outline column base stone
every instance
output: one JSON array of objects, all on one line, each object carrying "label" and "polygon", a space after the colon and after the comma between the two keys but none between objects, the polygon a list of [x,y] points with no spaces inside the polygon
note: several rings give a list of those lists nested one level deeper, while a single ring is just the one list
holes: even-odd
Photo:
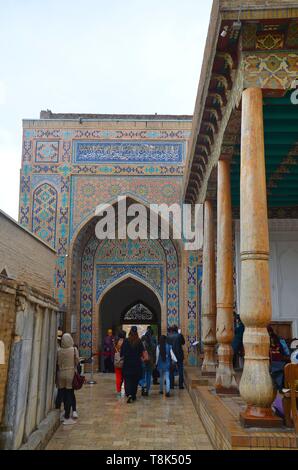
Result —
[{"label": "column base stone", "polygon": [[252,406],[248,406],[246,410],[240,414],[240,423],[245,427],[273,428],[279,428],[283,426],[283,421],[281,417],[276,416],[270,408],[265,408]]},{"label": "column base stone", "polygon": [[202,377],[216,377],[216,372],[214,371],[203,371],[202,369],[201,373]]}]

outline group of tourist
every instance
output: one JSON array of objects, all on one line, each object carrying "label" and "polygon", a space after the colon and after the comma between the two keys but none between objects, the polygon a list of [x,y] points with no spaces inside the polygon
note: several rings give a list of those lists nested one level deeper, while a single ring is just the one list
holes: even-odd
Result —
[{"label": "group of tourist", "polygon": [[114,365],[116,380],[116,386],[117,396],[121,398],[121,390],[123,382],[127,399],[127,403],[133,403],[136,399],[138,387],[140,385],[142,396],[148,396],[151,388],[152,381],[159,376],[160,394],[164,394],[164,384],[165,386],[165,396],[170,398],[170,389],[174,388],[175,370],[176,366],[178,367],[179,381],[179,388],[183,390],[183,362],[184,358],[183,347],[185,340],[177,326],[169,327],[168,336],[162,335],[158,344],[151,327],[149,325],[144,336],[139,338],[137,326],[132,326],[127,339],[125,332],[120,332],[115,342]]},{"label": "group of tourist", "polygon": [[[128,404],[136,401],[138,387],[141,387],[141,395],[146,397],[150,393],[152,381],[156,384],[159,377],[159,392],[170,398],[170,391],[175,385],[175,372],[177,371],[179,378],[179,388],[184,389],[183,368],[184,355],[183,348],[185,339],[176,325],[169,328],[167,336],[161,335],[158,343],[151,326],[148,326],[145,334],[139,339],[137,326],[132,326],[126,339],[126,331],[120,331],[115,339],[112,330],[108,330],[108,334],[104,341],[106,355],[105,360],[105,372],[115,372],[117,397],[120,398],[123,383]],[[64,410],[60,415],[64,425],[74,424],[78,418],[75,395],[73,385],[74,371],[80,372],[80,365],[78,349],[75,345],[70,334],[66,333],[58,337],[57,369],[56,378],[57,393],[55,405],[58,410],[64,402]],[[291,352],[285,340],[277,335],[270,325],[268,331],[270,339],[270,372],[276,390],[281,391],[284,385],[284,368],[287,363],[292,362],[298,363],[298,339],[296,343],[296,349]],[[233,345],[234,353],[243,349],[243,337],[244,327],[242,323],[238,322],[238,334],[235,334]]]},{"label": "group of tourist", "polygon": [[[287,363],[294,362],[297,354],[296,350],[291,352],[286,340],[275,333],[271,325],[267,327],[270,341],[269,355],[270,363],[270,372],[273,383],[276,390],[281,391],[284,385],[284,368]],[[233,356],[233,364],[234,368],[242,362],[244,358],[244,352],[243,337],[245,328],[238,314],[237,316],[234,333],[234,337],[232,342]]]},{"label": "group of tourist", "polygon": [[[183,349],[185,341],[183,336],[177,326],[169,327],[168,336],[162,335],[158,343],[150,325],[144,335],[140,340],[137,327],[133,325],[126,339],[126,332],[122,331],[114,338],[112,330],[108,330],[104,343],[105,361],[105,372],[115,372],[117,396],[121,398],[121,390],[123,382],[128,404],[136,400],[138,386],[140,386],[142,396],[148,396],[151,388],[152,378],[155,384],[158,376],[160,380],[160,393],[164,394],[164,383],[166,397],[170,397],[170,389],[174,389],[175,367],[178,366],[179,382],[179,388],[183,390],[183,362],[184,358]],[[56,378],[57,392],[55,402],[55,407],[60,410],[63,402],[64,410],[59,417],[64,425],[74,425],[78,417],[73,382],[75,370],[80,374],[80,364],[78,348],[74,343],[72,336],[68,333],[58,332],[58,344]]]}]

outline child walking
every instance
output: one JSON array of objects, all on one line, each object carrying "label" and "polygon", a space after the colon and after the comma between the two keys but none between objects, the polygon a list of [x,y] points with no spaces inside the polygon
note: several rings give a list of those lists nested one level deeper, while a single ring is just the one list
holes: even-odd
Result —
[{"label": "child walking", "polygon": [[121,389],[123,381],[123,374],[122,372],[124,359],[121,355],[120,351],[125,338],[125,332],[120,332],[118,336],[118,340],[115,346],[114,365],[116,382],[116,386],[117,396],[119,399],[121,396]]}]

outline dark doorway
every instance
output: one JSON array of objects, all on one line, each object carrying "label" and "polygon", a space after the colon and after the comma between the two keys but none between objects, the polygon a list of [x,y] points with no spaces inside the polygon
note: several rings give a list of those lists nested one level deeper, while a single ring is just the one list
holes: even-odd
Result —
[{"label": "dark doorway", "polygon": [[[99,323],[100,327],[99,338],[100,344],[98,349],[102,350],[103,339],[106,334],[110,327],[115,335],[125,325],[131,324],[138,325],[154,325],[159,335],[161,331],[161,307],[160,302],[156,294],[150,288],[133,278],[127,278],[108,291],[104,296],[99,306]],[[142,315],[129,315],[127,316],[128,311],[134,313],[134,307],[141,304],[147,311],[146,319],[141,319]],[[132,317],[134,321],[128,320]],[[149,313],[153,314],[150,317]]]}]

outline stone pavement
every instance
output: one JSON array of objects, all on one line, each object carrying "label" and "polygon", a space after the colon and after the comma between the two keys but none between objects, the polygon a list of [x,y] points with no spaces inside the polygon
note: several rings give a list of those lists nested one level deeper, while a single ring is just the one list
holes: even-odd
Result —
[{"label": "stone pavement", "polygon": [[212,446],[194,407],[187,390],[174,390],[171,397],[167,398],[159,394],[159,386],[153,386],[150,397],[141,397],[139,390],[137,402],[127,405],[125,398],[116,399],[114,374],[95,374],[96,386],[85,385],[81,391],[76,392],[77,402],[77,408],[79,415],[78,422],[72,426],[65,426],[61,425],[47,445],[47,450],[80,450],[91,449],[124,450],[195,450],[212,449]]}]

